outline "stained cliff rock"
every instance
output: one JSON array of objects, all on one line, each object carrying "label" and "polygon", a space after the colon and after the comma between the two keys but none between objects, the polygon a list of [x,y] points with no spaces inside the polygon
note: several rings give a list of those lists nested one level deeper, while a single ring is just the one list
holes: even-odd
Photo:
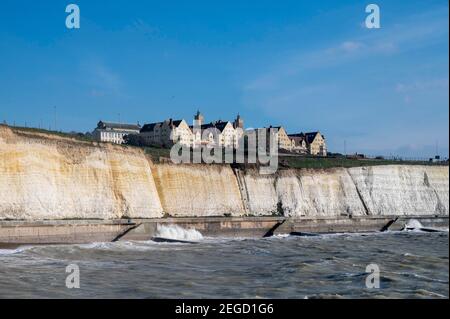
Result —
[{"label": "stained cliff rock", "polygon": [[111,219],[129,217],[138,217],[149,218],[162,216],[162,209],[153,179],[149,163],[141,151],[121,148],[108,145],[97,146],[68,139],[43,135],[13,134],[9,129],[2,127],[0,131],[0,219],[34,219],[38,220],[49,219]]},{"label": "stained cliff rock", "polygon": [[426,166],[400,165],[320,170],[316,169],[282,170],[273,175],[260,175],[257,170],[234,171],[229,165],[192,165],[152,164],[140,149],[77,141],[68,138],[32,132],[14,132],[0,125],[0,219],[27,220],[60,219],[99,219],[178,217],[223,216],[267,216],[278,215],[300,217],[334,217],[342,215],[362,216],[367,215],[449,215],[449,166]]},{"label": "stained cliff rock", "polygon": [[391,165],[391,166],[352,168],[348,170],[368,209],[370,215],[449,215],[449,171],[448,167]]},{"label": "stained cliff rock", "polygon": [[155,181],[164,211],[171,216],[222,216],[226,215],[235,216],[240,216],[244,214],[244,210],[240,193],[237,182],[232,170],[229,166],[207,165],[191,165],[159,164],[153,169]]},{"label": "stained cliff rock", "polygon": [[365,208],[359,197],[357,190],[348,173],[345,169],[316,170],[283,170],[272,176],[261,176],[256,171],[248,172],[245,176],[245,182],[248,189],[250,202],[249,204],[251,213],[258,215],[277,214],[282,214],[285,216],[304,216],[329,217],[338,216],[343,214],[354,215],[362,215],[366,214]]}]

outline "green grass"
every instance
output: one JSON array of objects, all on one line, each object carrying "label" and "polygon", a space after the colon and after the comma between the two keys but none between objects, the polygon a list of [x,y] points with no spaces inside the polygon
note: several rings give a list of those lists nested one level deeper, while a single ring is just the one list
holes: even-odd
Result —
[{"label": "green grass", "polygon": [[50,135],[53,135],[66,138],[70,138],[81,141],[90,142],[94,142],[93,138],[88,136],[69,133],[57,131],[53,131],[49,130],[36,128],[22,127],[9,127],[15,134],[38,133]]},{"label": "green grass", "polygon": [[301,157],[285,157],[281,156],[279,159],[280,166],[286,168],[293,168],[297,169],[302,168],[313,168],[317,169],[336,168],[342,167],[345,168],[369,166],[390,165],[448,165],[448,162],[444,163],[431,163],[427,161],[403,161],[399,160],[367,159],[361,159],[337,158],[331,157],[327,158]]}]

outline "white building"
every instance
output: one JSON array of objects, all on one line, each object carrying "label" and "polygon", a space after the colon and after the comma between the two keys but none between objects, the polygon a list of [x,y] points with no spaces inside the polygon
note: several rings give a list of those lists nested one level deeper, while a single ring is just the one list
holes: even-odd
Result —
[{"label": "white building", "polygon": [[242,118],[238,115],[234,123],[219,120],[208,124],[204,124],[204,116],[198,111],[194,118],[194,122],[195,126],[189,126],[193,134],[192,147],[196,148],[201,145],[216,146],[227,148],[238,148],[241,139],[244,133],[243,129],[244,125]]},{"label": "white building", "polygon": [[191,146],[193,138],[192,136],[192,132],[189,127],[185,120],[175,120],[170,119],[163,122],[153,123],[144,125],[140,132],[140,135],[145,145],[156,145],[166,147],[170,147],[179,141],[181,145],[187,146]]},{"label": "white building", "polygon": [[325,136],[318,132],[310,132],[308,133],[292,134],[288,136],[295,142],[296,149],[295,147],[294,151],[303,153],[307,153],[311,155],[320,156],[327,156],[327,147],[326,143]]},{"label": "white building", "polygon": [[136,134],[140,133],[141,126],[138,124],[125,124],[115,123],[100,121],[97,126],[93,132],[93,136],[96,141],[105,142],[109,142],[117,144],[124,144],[124,135]]},{"label": "white building", "polygon": [[240,140],[244,134],[243,129],[244,123],[239,115],[234,123],[226,121],[216,121],[208,124],[204,124],[204,116],[198,111],[194,118],[194,126],[189,126],[185,120],[179,120],[175,121],[171,119],[161,122],[148,124],[144,125],[140,132],[141,139],[145,145],[156,145],[164,147],[170,147],[179,141],[181,145],[194,148],[206,145],[212,147],[216,146],[230,148],[237,148]]}]

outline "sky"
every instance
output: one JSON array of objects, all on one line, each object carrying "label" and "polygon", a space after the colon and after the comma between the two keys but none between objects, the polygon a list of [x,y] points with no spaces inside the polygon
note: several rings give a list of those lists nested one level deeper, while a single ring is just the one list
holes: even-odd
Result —
[{"label": "sky", "polygon": [[[325,135],[330,152],[356,152],[372,155],[393,155],[409,157],[431,157],[438,151],[441,156],[448,157],[449,147],[449,7],[448,0],[396,1],[388,0],[268,1],[264,0],[224,1],[74,0],[43,0],[39,1],[1,0],[0,5],[0,121],[23,126],[42,127],[67,131],[92,131],[99,120],[135,123],[150,123],[170,118],[191,120],[198,108],[208,120],[233,120],[238,113],[244,118],[246,127],[284,126],[289,133],[294,133],[319,130]],[[366,5],[376,3],[381,9],[381,29],[365,28]],[[67,29],[65,7],[71,3],[78,4],[81,12],[81,29]]]}]

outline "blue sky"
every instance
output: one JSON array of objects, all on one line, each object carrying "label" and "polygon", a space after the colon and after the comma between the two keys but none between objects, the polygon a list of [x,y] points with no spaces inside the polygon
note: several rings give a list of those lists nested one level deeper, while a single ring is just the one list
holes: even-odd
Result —
[{"label": "blue sky", "polygon": [[438,142],[440,155],[448,156],[449,105],[449,82],[448,0],[396,1],[373,1],[381,7],[381,30],[364,28],[366,1],[349,0],[329,1],[205,1],[71,0],[81,8],[81,30],[68,30],[65,26],[65,6],[72,2],[59,0],[28,1],[20,0],[2,0],[0,4],[0,121],[31,126],[53,126],[55,105],[58,130],[92,131],[99,119],[118,121],[119,113],[122,122],[152,122],[171,117],[190,119],[199,108],[208,120],[233,119],[238,112],[245,118],[247,128],[283,124],[289,132],[319,130],[325,134],[331,151],[342,152],[345,140],[348,152],[426,157],[434,154]]}]

